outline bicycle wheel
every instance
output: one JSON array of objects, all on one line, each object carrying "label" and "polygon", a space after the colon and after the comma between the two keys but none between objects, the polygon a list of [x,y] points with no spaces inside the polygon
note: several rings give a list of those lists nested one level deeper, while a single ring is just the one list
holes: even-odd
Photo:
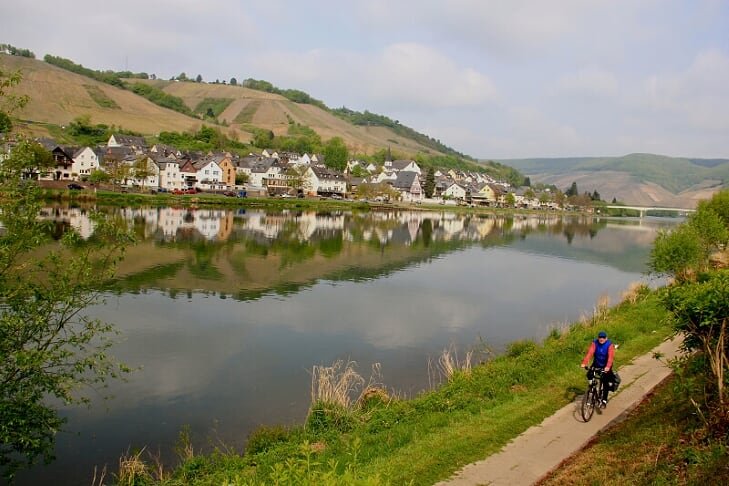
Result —
[{"label": "bicycle wheel", "polygon": [[594,385],[590,385],[587,390],[583,397],[581,407],[581,412],[583,420],[587,422],[592,418],[597,400],[596,396],[596,390]]}]

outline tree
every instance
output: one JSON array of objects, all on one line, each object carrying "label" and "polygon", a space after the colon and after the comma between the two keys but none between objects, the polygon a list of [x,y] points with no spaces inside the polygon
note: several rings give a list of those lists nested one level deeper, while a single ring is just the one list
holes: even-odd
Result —
[{"label": "tree", "polygon": [[229,84],[233,86],[237,86],[237,79],[234,77],[233,76],[230,80]]},{"label": "tree", "polygon": [[516,202],[516,201],[515,197],[513,193],[510,192],[506,194],[505,199],[505,203],[507,207],[514,207]]},{"label": "tree", "polygon": [[215,114],[212,108],[213,107],[208,107],[206,111],[206,112],[205,116],[209,118],[215,118]]},{"label": "tree", "polygon": [[527,175],[524,179],[523,184],[523,186],[530,187],[531,187],[531,181],[529,177]]},{"label": "tree", "polygon": [[564,192],[565,196],[569,197],[573,197],[578,195],[579,193],[578,191],[576,182],[573,181],[570,187]]},{"label": "tree", "polygon": [[201,74],[198,74],[195,79],[195,80],[197,83],[201,83],[203,80],[203,76],[202,78]]},{"label": "tree", "polygon": [[35,181],[25,180],[24,175],[53,159],[40,160],[36,143],[21,139],[3,163],[0,181],[0,221],[4,229],[0,236],[0,471],[10,480],[17,470],[53,456],[55,436],[66,420],[58,414],[57,403],[69,404],[89,401],[82,391],[88,386],[97,386],[127,370],[106,354],[111,342],[112,326],[82,314],[84,307],[101,302],[101,293],[111,276],[129,236],[102,218],[94,219],[97,224],[93,239],[84,242],[74,231],[66,232],[59,244],[53,242],[48,224],[37,218],[42,202],[41,192]]},{"label": "tree", "polygon": [[435,185],[436,187],[435,178],[435,169],[432,167],[430,167],[427,172],[424,187],[424,191],[426,198],[432,198],[435,191]]},{"label": "tree", "polygon": [[179,74],[176,79],[179,81],[187,81],[188,79],[185,73],[183,72]]},{"label": "tree", "polygon": [[7,72],[0,69],[0,113],[4,114],[9,123],[9,116],[15,111],[22,108],[27,104],[29,100],[28,96],[19,96],[11,94],[10,91],[13,87],[20,83],[21,79],[20,71],[11,72]]},{"label": "tree", "polygon": [[699,236],[695,230],[688,225],[681,225],[672,231],[661,231],[656,238],[650,256],[649,266],[653,271],[674,276],[679,281],[685,281],[691,279],[704,264],[707,256],[700,242]]},{"label": "tree", "polygon": [[235,184],[238,185],[242,185],[248,182],[249,180],[249,175],[243,172],[237,172],[235,178]]},{"label": "tree", "polygon": [[342,171],[346,168],[348,157],[348,150],[342,138],[340,137],[335,137],[326,142],[323,149],[324,161],[325,165],[330,168]]},{"label": "tree", "polygon": [[0,134],[7,133],[11,132],[12,126],[12,122],[9,116],[5,113],[0,111]]},{"label": "tree", "polygon": [[148,156],[145,155],[138,157],[134,164],[133,169],[133,173],[135,180],[140,181],[143,189],[144,189],[146,180],[149,177],[154,174],[151,161]]},{"label": "tree", "polygon": [[524,197],[528,200],[532,200],[534,199],[536,195],[533,189],[529,186],[529,190],[528,188],[524,193]]},{"label": "tree", "polygon": [[591,199],[594,201],[600,201],[601,199],[600,193],[596,191],[598,190],[594,190],[591,196]]},{"label": "tree", "polygon": [[107,182],[110,180],[109,174],[102,170],[96,169],[89,174],[88,181],[93,184],[97,184]]}]

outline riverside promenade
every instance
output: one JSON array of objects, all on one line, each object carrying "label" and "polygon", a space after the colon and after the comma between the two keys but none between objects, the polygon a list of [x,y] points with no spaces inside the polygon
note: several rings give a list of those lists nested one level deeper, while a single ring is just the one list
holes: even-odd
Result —
[{"label": "riverside promenade", "polygon": [[[572,403],[564,407],[538,425],[530,428],[509,443],[499,452],[483,460],[467,465],[448,480],[436,484],[441,486],[492,485],[531,485],[540,480],[571,456],[585,447],[595,435],[622,420],[658,385],[672,373],[665,361],[680,355],[681,338],[675,338],[661,344],[649,352],[618,368],[622,381],[619,391],[612,394],[607,406],[600,414],[596,412],[588,424],[583,421],[580,412],[581,395]],[[653,358],[656,353],[660,353],[661,360]]]}]

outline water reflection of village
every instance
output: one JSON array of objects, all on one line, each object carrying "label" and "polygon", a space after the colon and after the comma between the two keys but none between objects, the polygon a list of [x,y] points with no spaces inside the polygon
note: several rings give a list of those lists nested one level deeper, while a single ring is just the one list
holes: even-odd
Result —
[{"label": "water reflection of village", "polygon": [[356,212],[352,211],[269,211],[256,209],[124,208],[99,208],[99,212],[88,208],[45,208],[41,216],[53,221],[56,236],[73,227],[84,239],[93,236],[96,215],[100,212],[123,222],[135,233],[137,242],[126,250],[126,257],[117,270],[121,290],[134,292],[155,289],[167,291],[173,296],[180,292],[200,292],[231,296],[241,300],[255,299],[269,292],[281,294],[297,291],[321,280],[356,280],[377,278],[418,263],[475,245],[486,247],[505,245],[533,234],[561,235],[570,246],[574,238],[592,239],[606,222],[589,216],[566,216],[555,214],[498,216],[494,214],[471,214],[431,211]]},{"label": "water reflection of village", "polygon": [[[605,223],[593,216],[527,215],[462,214],[450,212],[422,211],[394,211],[361,213],[344,211],[324,212],[287,210],[275,212],[245,209],[223,209],[159,207],[155,208],[104,208],[101,213],[110,213],[126,222],[135,232],[139,239],[166,242],[200,241],[223,242],[233,239],[280,240],[314,241],[318,238],[338,237],[346,241],[375,241],[381,244],[397,244],[410,245],[424,238],[426,243],[436,241],[479,241],[494,233],[524,235],[535,231],[555,233],[563,233],[569,241],[577,234],[593,236]],[[47,207],[42,210],[41,217],[53,221],[57,227],[56,234],[72,227],[84,239],[91,238],[96,227],[93,215],[98,214],[94,209],[75,207]]]}]

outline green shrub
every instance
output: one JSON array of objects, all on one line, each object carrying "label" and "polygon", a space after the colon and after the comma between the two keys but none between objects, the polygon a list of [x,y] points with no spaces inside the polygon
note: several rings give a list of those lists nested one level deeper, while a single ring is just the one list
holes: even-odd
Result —
[{"label": "green shrub", "polygon": [[306,428],[312,432],[317,433],[335,430],[341,432],[346,432],[351,430],[355,424],[353,413],[342,406],[319,401],[313,405],[306,420]]},{"label": "green shrub", "polygon": [[514,358],[522,355],[526,353],[530,353],[534,352],[537,348],[537,344],[533,341],[528,339],[521,340],[515,341],[509,344],[506,351],[507,356]]},{"label": "green shrub", "polygon": [[259,427],[250,433],[246,449],[246,454],[255,454],[259,452],[263,452],[268,450],[273,446],[279,443],[287,441],[290,435],[289,429],[282,425],[264,426]]}]

